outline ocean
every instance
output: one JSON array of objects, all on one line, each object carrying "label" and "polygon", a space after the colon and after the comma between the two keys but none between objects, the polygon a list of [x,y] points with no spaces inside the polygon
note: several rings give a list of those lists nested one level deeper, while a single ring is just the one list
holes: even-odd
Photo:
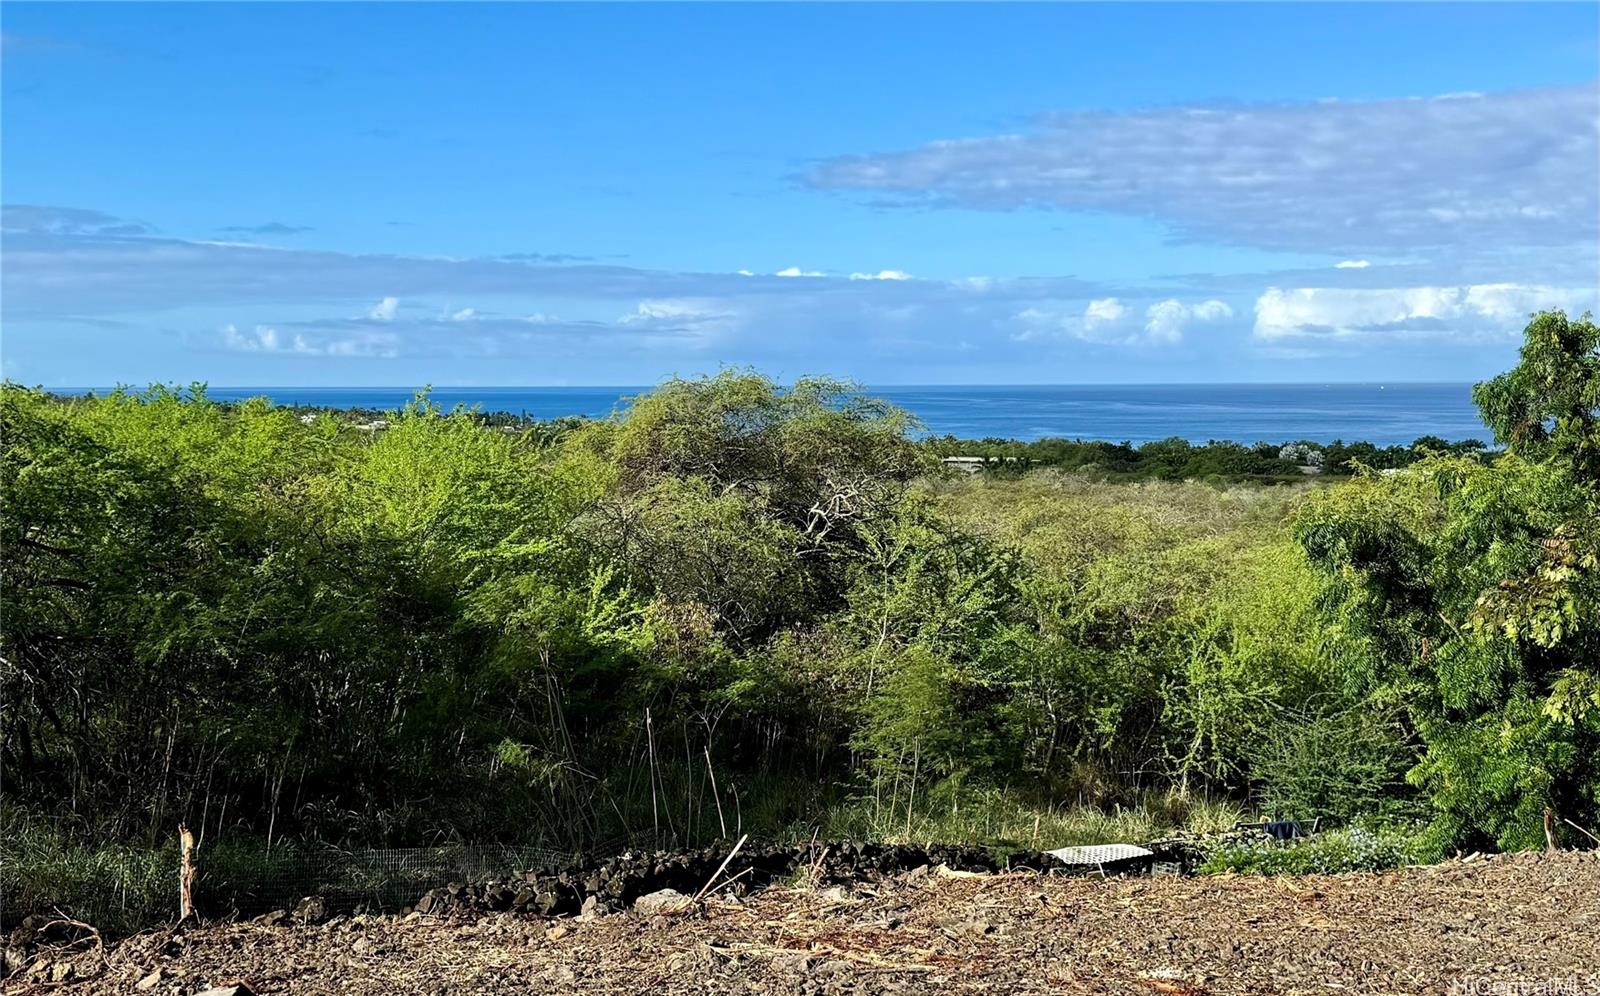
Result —
[{"label": "ocean", "polygon": [[[1072,385],[1048,386],[898,386],[866,389],[914,414],[930,434],[974,438],[996,437],[1028,440],[1055,437],[1141,442],[1177,436],[1198,443],[1223,439],[1244,443],[1306,439],[1325,443],[1337,439],[1392,445],[1430,434],[1450,440],[1491,438],[1471,402],[1469,384],[1336,384]],[[626,404],[626,398],[648,389],[635,387],[443,387],[432,390],[432,400],[446,408],[461,404],[545,419],[572,415],[602,417]],[[416,389],[407,387],[211,387],[208,395],[223,401],[263,395],[280,404],[392,409],[410,400]]]}]

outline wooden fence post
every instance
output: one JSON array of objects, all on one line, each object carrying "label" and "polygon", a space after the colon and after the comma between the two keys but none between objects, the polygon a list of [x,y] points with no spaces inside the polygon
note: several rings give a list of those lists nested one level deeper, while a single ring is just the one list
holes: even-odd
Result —
[{"label": "wooden fence post", "polygon": [[195,846],[194,836],[186,825],[180,823],[179,830],[181,853],[180,884],[180,920],[187,920],[194,914],[193,895],[193,883],[196,871],[193,861],[193,854]]}]

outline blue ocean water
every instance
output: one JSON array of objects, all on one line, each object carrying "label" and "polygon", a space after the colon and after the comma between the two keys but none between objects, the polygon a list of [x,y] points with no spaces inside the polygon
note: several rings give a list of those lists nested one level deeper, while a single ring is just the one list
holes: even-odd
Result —
[{"label": "blue ocean water", "polygon": [[[1390,445],[1433,434],[1450,440],[1491,438],[1472,405],[1469,384],[1339,384],[968,386],[901,386],[867,389],[916,415],[930,434],[972,438],[996,437],[1028,440],[1055,437],[1141,442],[1177,436],[1199,443],[1215,439],[1246,443],[1303,439],[1326,442],[1338,439]],[[626,398],[647,389],[634,387],[476,387],[433,389],[432,400],[446,408],[461,404],[543,418],[571,415],[601,417],[626,404]],[[412,398],[415,388],[293,387],[209,388],[208,395],[224,401],[265,395],[280,404],[393,409]]]}]

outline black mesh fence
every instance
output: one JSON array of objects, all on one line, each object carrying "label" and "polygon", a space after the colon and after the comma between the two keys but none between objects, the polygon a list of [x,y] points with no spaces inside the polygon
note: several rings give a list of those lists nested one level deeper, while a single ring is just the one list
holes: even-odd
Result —
[{"label": "black mesh fence", "polygon": [[[331,912],[393,911],[411,904],[429,890],[455,882],[503,880],[528,870],[559,867],[578,859],[578,853],[538,846],[458,843],[424,847],[357,849],[294,841],[266,846],[260,838],[214,838],[196,849],[195,910],[204,917],[252,916],[278,909],[291,909],[302,897],[321,896]],[[112,936],[177,918],[179,902],[180,852],[176,836],[169,844],[150,847],[110,844],[98,848],[64,846],[57,838],[5,839],[0,835],[0,933],[30,914],[67,915],[96,925]],[[604,855],[627,849],[630,841],[620,838],[593,844],[586,853]]]}]

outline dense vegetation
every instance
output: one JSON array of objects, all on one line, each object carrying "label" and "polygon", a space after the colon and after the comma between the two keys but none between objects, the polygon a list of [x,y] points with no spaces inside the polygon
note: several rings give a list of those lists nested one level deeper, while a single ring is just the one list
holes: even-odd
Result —
[{"label": "dense vegetation", "polygon": [[1032,441],[996,439],[963,440],[947,436],[928,439],[925,444],[941,457],[984,457],[988,471],[1015,474],[1042,467],[1077,471],[1090,476],[1116,480],[1188,480],[1273,482],[1301,478],[1308,473],[1347,477],[1364,470],[1391,470],[1403,468],[1434,454],[1472,455],[1486,449],[1480,440],[1448,441],[1436,436],[1421,436],[1410,445],[1379,447],[1367,442],[1321,444],[1304,439],[1279,445],[1263,442],[1250,445],[1214,440],[1198,446],[1178,437],[1139,444],[1048,438]]},{"label": "dense vegetation", "polygon": [[169,389],[66,401],[8,384],[0,394],[4,694],[0,751],[8,831],[45,826],[64,840],[164,842],[180,819],[219,838],[417,843],[451,837],[584,844],[622,833],[684,842],[816,823],[871,834],[1007,833],[1073,805],[1195,807],[1208,798],[1238,799],[1267,814],[1428,823],[1431,847],[1542,844],[1547,806],[1564,840],[1600,821],[1600,422],[1600,335],[1592,323],[1549,312],[1531,322],[1520,365],[1476,394],[1503,453],[1418,444],[1402,473],[1267,488],[1175,482],[1115,483],[1050,469],[1013,477],[946,475],[900,412],[826,379],[780,388],[753,373],[666,383],[614,419],[527,433],[417,401],[378,430],[256,402],[233,406]]}]

